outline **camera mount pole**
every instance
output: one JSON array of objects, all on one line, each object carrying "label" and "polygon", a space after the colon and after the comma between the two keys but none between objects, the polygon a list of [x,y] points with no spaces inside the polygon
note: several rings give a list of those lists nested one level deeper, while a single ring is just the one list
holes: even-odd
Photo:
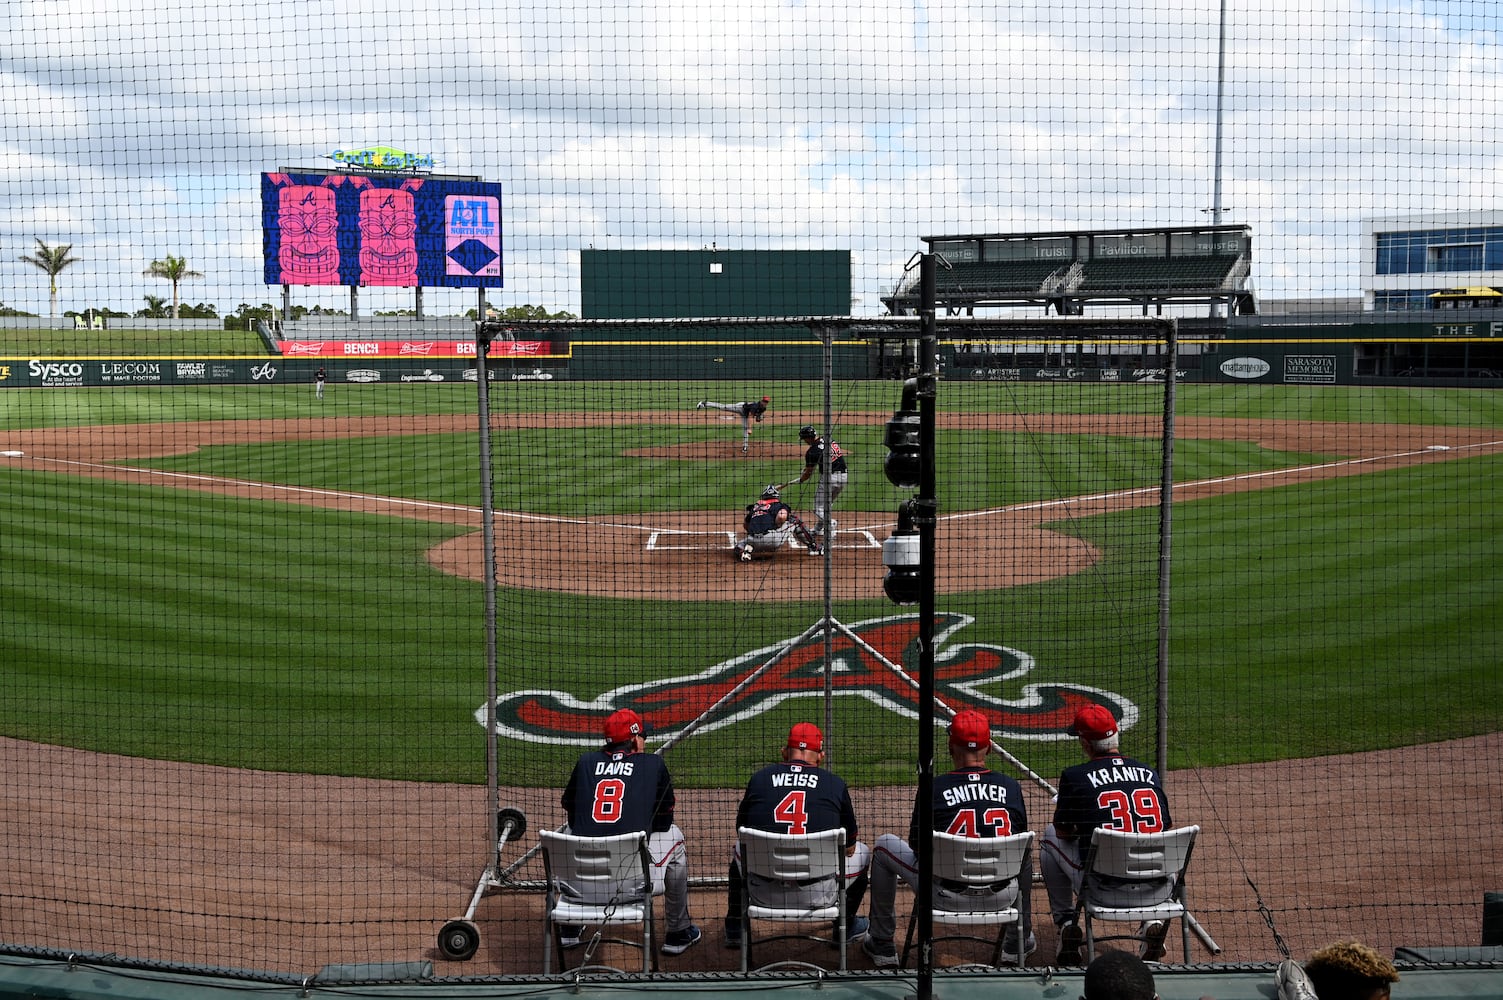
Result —
[{"label": "camera mount pole", "polygon": [[919,880],[917,898],[919,956],[917,968],[917,1000],[931,1000],[933,992],[934,953],[932,907],[933,870],[932,860],[934,753],[934,680],[935,532],[937,517],[935,452],[936,396],[938,374],[936,314],[936,259],[934,253],[924,253],[920,260],[920,336],[918,344],[917,396],[919,409],[919,491],[909,505],[919,536],[920,555],[919,580],[918,669],[919,681],[918,788],[917,792]]}]

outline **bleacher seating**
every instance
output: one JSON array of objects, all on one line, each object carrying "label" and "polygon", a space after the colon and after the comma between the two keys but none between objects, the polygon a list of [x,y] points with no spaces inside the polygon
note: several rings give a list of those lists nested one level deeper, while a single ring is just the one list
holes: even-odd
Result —
[{"label": "bleacher seating", "polygon": [[987,298],[1002,295],[1039,292],[1054,274],[1069,263],[1056,261],[1032,261],[998,262],[955,263],[951,269],[940,268],[936,273],[936,294],[947,297],[974,297]]},{"label": "bleacher seating", "polygon": [[[1252,251],[1250,226],[1216,226],[935,236],[924,238],[938,259],[934,275],[936,305],[952,314],[988,308],[1037,309],[1063,316],[1083,316],[1091,307],[1158,309],[1161,314],[1165,305],[1218,304],[1237,314],[1258,311],[1250,286]],[[884,303],[895,315],[916,312],[919,305],[919,268],[908,266]]]},{"label": "bleacher seating", "polygon": [[1216,290],[1222,288],[1240,258],[1234,255],[1169,258],[1099,258],[1085,262],[1082,279],[1076,291],[1087,293],[1196,289]]}]

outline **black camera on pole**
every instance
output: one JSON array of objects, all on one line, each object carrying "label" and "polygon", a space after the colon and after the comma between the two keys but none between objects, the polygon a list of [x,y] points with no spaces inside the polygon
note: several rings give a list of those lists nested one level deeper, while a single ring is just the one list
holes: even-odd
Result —
[{"label": "black camera on pole", "polygon": [[884,593],[893,602],[902,605],[916,604],[922,596],[920,535],[914,524],[912,509],[914,501],[909,501],[899,508],[897,528],[891,536],[882,543],[883,564],[888,568],[883,584]]},{"label": "black camera on pole", "polygon": [[917,379],[910,379],[905,382],[901,406],[886,425],[885,441],[888,451],[884,464],[884,471],[891,484],[904,489],[919,488],[921,476],[921,451],[920,414],[917,408]]}]

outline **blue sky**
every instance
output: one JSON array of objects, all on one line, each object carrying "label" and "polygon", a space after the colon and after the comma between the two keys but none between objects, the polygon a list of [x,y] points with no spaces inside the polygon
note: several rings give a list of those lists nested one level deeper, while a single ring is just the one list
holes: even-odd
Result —
[{"label": "blue sky", "polygon": [[[61,307],[135,309],[170,287],[141,276],[153,258],[177,253],[206,276],[184,285],[183,298],[220,306],[281,300],[262,280],[258,174],[285,166],[327,167],[332,150],[382,144],[439,157],[442,172],[478,175],[505,185],[506,283],[490,300],[578,311],[579,248],[850,249],[856,312],[874,316],[923,236],[944,233],[1199,224],[1212,206],[1219,6],[1210,2],[1092,4],[824,2],[508,4],[341,2],[184,4],[0,0],[0,144],[7,170],[0,186],[0,302],[45,315],[46,276],[15,259],[41,239],[72,244],[81,262],[62,275]],[[1493,208],[1503,159],[1490,125],[1503,83],[1496,2],[1228,5],[1222,220],[1253,227],[1255,289],[1265,298],[1355,294],[1362,217]],[[475,304],[474,291],[427,291],[429,313],[458,313]],[[411,292],[366,290],[362,310],[410,306]],[[343,292],[297,289],[294,302],[344,306]]]}]

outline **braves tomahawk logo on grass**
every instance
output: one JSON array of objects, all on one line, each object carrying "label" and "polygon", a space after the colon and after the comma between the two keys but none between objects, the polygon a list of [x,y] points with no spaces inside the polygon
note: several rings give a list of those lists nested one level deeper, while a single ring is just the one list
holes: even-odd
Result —
[{"label": "braves tomahawk logo on grass", "polygon": [[[617,708],[634,708],[649,725],[655,738],[672,738],[694,723],[701,733],[722,728],[764,712],[789,698],[821,696],[825,689],[824,638],[817,636],[793,648],[758,676],[764,665],[788,644],[784,642],[753,650],[694,675],[618,687],[589,702],[552,690],[523,690],[497,698],[495,717],[499,736],[531,742],[588,746],[598,744],[601,719]],[[1120,695],[1094,688],[1064,684],[1023,684],[1012,699],[1001,693],[1033,671],[1035,660],[1017,649],[986,644],[948,644],[955,633],[974,622],[972,616],[939,612],[935,617],[935,695],[946,704],[980,708],[991,716],[999,739],[1051,741],[1073,739],[1065,732],[1080,707],[1093,702],[1107,706],[1128,729],[1138,720],[1137,707]],[[859,640],[837,631],[832,641],[832,682],[834,695],[861,697],[906,718],[918,718],[918,683],[888,665],[903,665],[905,652],[917,641],[917,615],[873,618],[849,627]],[[474,715],[483,727],[486,713],[483,704]]]}]

